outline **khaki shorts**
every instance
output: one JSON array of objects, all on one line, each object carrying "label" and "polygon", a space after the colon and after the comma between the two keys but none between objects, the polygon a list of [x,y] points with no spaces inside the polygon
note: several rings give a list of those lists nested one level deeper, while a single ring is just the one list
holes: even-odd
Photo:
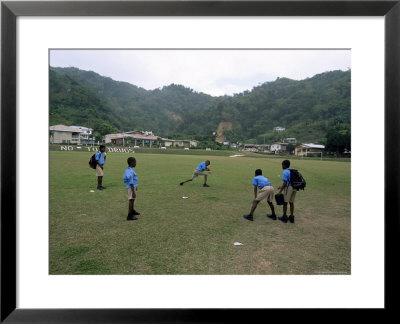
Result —
[{"label": "khaki shorts", "polygon": [[102,176],[104,175],[104,171],[103,170],[100,166],[101,165],[97,164],[96,169],[96,176]]},{"label": "khaki shorts", "polygon": [[256,198],[254,199],[257,201],[265,200],[269,202],[272,202],[274,197],[274,188],[271,186],[264,186],[259,192]]},{"label": "khaki shorts", "polygon": [[[135,198],[133,197],[132,196],[133,190],[130,188],[128,188],[127,191],[127,199],[129,200],[136,199],[136,196]],[[136,189],[134,188],[135,193],[136,193]]]},{"label": "khaki shorts", "polygon": [[287,203],[293,203],[295,202],[296,190],[294,190],[292,186],[288,186],[290,187],[286,187],[283,192],[284,198],[284,202]]},{"label": "khaki shorts", "polygon": [[204,171],[195,170],[193,174],[192,179],[194,179],[198,177],[199,176],[205,176],[206,174],[205,175]]}]

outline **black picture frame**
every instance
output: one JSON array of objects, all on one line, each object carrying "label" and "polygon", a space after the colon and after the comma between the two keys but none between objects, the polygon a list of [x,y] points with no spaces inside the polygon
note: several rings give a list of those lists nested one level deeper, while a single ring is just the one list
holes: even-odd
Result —
[{"label": "black picture frame", "polygon": [[[262,0],[258,1],[90,1],[2,1],[1,6],[1,296],[1,304],[0,321],[6,323],[144,323],[152,322],[163,323],[238,322],[244,315],[248,322],[272,319],[269,315],[266,319],[266,310],[260,309],[97,309],[17,309],[16,264],[16,175],[16,130],[16,20],[18,16],[381,16],[385,18],[385,157],[385,198],[382,210],[385,214],[385,305],[383,310],[377,310],[381,316],[396,309],[396,289],[399,285],[398,272],[392,260],[398,256],[400,220],[399,215],[399,148],[400,59],[400,0],[390,1],[331,1],[317,0],[311,1]],[[307,317],[311,315],[297,309],[296,320],[304,313]],[[334,319],[336,315],[332,313],[329,319]],[[245,298],[252,296],[239,296]]]}]

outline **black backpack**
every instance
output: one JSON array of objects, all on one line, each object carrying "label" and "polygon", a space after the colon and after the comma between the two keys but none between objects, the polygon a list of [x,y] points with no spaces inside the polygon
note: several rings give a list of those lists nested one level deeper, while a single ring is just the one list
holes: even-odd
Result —
[{"label": "black backpack", "polygon": [[298,170],[292,169],[290,169],[290,181],[293,188],[298,191],[299,189],[304,190],[304,189],[306,186],[306,182],[303,177]]},{"label": "black backpack", "polygon": [[96,167],[97,163],[95,158],[95,154],[93,154],[90,159],[89,161],[89,165],[92,169],[96,169]]}]

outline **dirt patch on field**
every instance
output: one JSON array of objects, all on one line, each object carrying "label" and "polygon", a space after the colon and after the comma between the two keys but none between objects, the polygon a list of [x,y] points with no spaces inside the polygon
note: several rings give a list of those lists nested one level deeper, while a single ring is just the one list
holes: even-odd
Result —
[{"label": "dirt patch on field", "polygon": [[220,143],[224,142],[225,140],[224,131],[228,131],[232,130],[232,123],[230,122],[220,122],[217,129],[217,134],[216,141]]}]

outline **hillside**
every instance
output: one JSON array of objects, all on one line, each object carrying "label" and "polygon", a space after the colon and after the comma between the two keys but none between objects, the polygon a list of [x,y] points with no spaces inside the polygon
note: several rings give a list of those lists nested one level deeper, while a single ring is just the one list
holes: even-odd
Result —
[{"label": "hillside", "polygon": [[[174,131],[178,125],[185,122],[186,117],[191,116],[202,111],[206,107],[211,103],[212,97],[208,95],[195,92],[189,88],[179,85],[171,85],[150,91],[138,87],[125,82],[119,82],[103,76],[91,71],[85,71],[74,68],[51,68],[51,71],[60,76],[66,76],[83,86],[90,89],[100,101],[106,104],[114,115],[119,116],[117,123],[114,121],[109,121],[112,125],[124,130],[152,130],[156,133],[162,133]],[[74,109],[80,109],[76,105]],[[72,119],[70,123],[75,123]]]},{"label": "hillside", "polygon": [[[159,89],[147,90],[125,82],[119,82],[90,71],[85,71],[74,68],[50,68],[50,124],[62,123],[66,125],[78,124],[84,126],[88,125],[88,119],[92,118],[91,126],[104,125],[99,131],[102,135],[106,129],[143,130],[151,130],[160,136],[203,137],[218,131],[219,138],[230,141],[251,141],[261,143],[265,140],[268,143],[288,137],[295,137],[302,142],[324,142],[330,129],[337,127],[350,130],[350,109],[351,71],[335,71],[319,74],[307,79],[299,81],[282,78],[256,86],[251,90],[233,96],[215,97],[196,92],[182,85],[169,85]],[[280,133],[273,133],[274,126],[284,127],[287,131]]]},{"label": "hillside", "polygon": [[[220,122],[232,122],[232,131],[224,133],[228,141],[236,141],[242,138],[249,139],[255,139],[262,144],[261,137],[268,142],[279,140],[289,137],[295,137],[304,142],[323,142],[329,129],[338,124],[342,124],[342,127],[350,129],[350,121],[351,115],[350,104],[351,76],[350,72],[335,71],[320,74],[306,80],[296,81],[284,78],[255,87],[251,91],[230,97],[217,104],[210,106],[205,112],[201,124],[206,126],[210,129],[217,129]],[[191,128],[195,128],[198,121],[193,121],[193,124],[188,123],[181,128],[182,133]],[[286,131],[278,134],[272,131],[275,126],[285,127]]]}]

